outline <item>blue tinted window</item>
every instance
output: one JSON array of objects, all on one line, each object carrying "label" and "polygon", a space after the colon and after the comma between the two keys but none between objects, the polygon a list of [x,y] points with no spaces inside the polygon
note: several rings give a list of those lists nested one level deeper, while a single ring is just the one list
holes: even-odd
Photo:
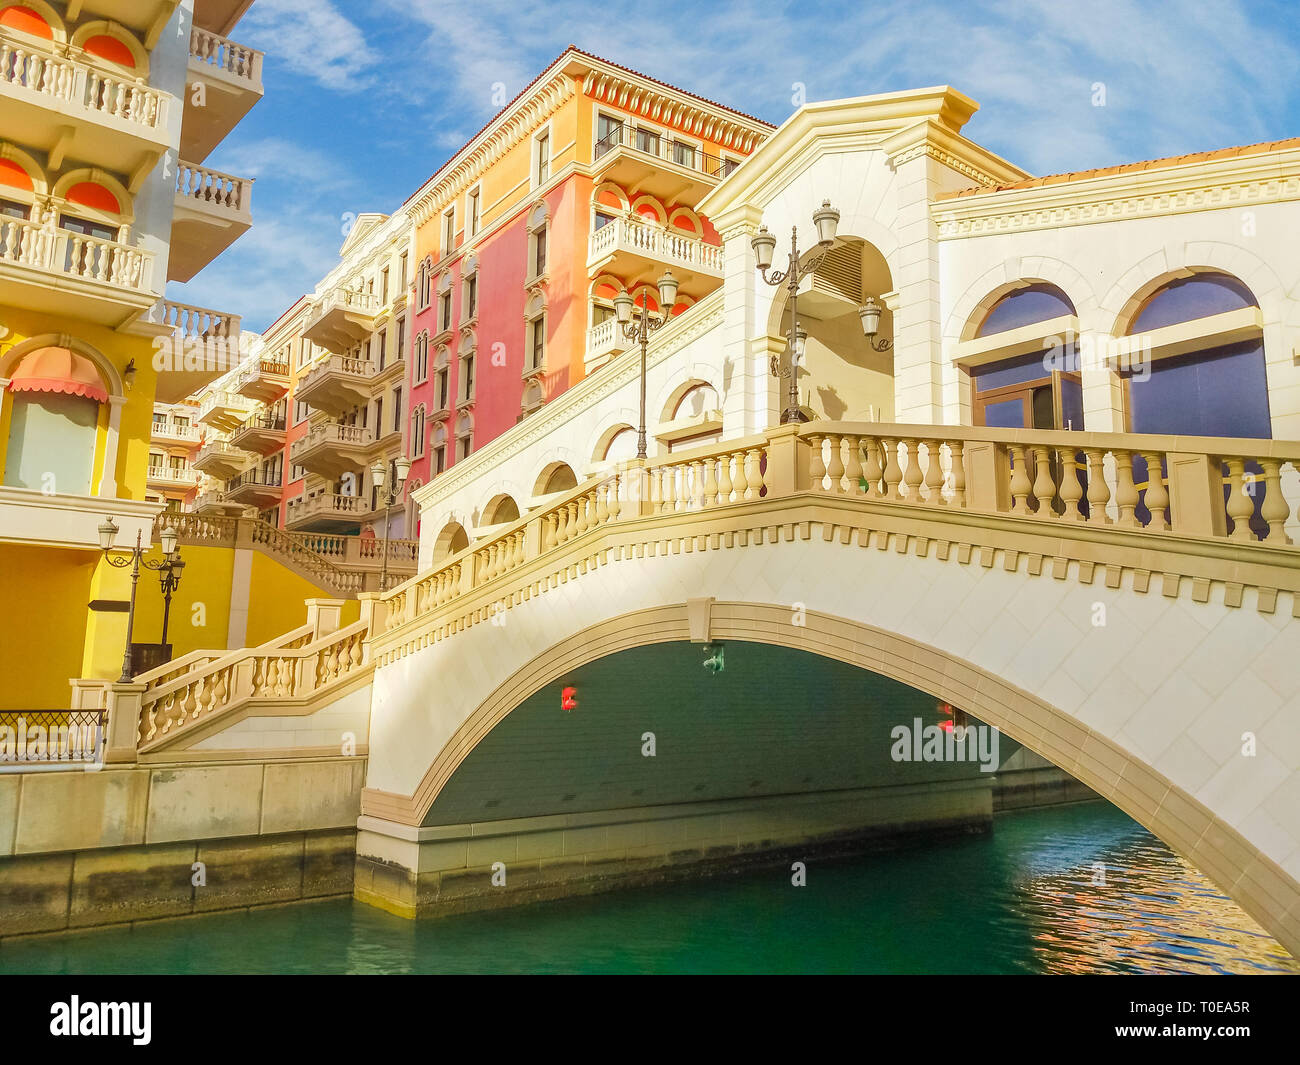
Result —
[{"label": "blue tinted window", "polygon": [[1054,286],[1046,285],[1031,285],[1025,288],[1014,291],[1000,299],[987,316],[976,333],[977,338],[1018,328],[1030,324],[1075,314],[1075,308],[1066,295]]},{"label": "blue tinted window", "polygon": [[1163,327],[1257,305],[1253,295],[1240,281],[1227,275],[1207,273],[1171,282],[1156,292],[1147,302],[1130,327],[1130,334]]},{"label": "blue tinted window", "polygon": [[1042,379],[1050,376],[1050,370],[1044,364],[1044,356],[1039,353],[991,363],[983,366],[972,368],[971,372],[976,392],[984,392],[1011,385],[1025,383]]},{"label": "blue tinted window", "polygon": [[1133,432],[1255,438],[1271,438],[1271,423],[1262,343],[1249,342],[1154,362],[1150,379],[1129,381]]}]

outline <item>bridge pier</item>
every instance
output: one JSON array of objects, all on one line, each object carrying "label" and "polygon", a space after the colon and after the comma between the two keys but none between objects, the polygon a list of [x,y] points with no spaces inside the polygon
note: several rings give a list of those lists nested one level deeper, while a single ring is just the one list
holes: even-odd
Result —
[{"label": "bridge pier", "polygon": [[417,828],[363,815],[358,822],[354,898],[406,918],[442,916],[762,867],[790,864],[863,853],[916,839],[985,832],[991,829],[994,781],[989,775],[955,781],[744,798]]}]

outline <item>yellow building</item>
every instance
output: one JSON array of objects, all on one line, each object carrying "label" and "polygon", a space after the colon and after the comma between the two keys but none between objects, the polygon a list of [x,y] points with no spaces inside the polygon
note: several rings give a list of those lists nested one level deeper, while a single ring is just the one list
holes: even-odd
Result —
[{"label": "yellow building", "polygon": [[[0,658],[0,708],[67,707],[69,677],[116,678],[122,669],[130,572],[104,564],[97,529],[107,516],[119,526],[118,547],[151,542],[155,514],[197,487],[187,458],[194,441],[159,437],[154,410],[167,411],[224,371],[239,336],[239,317],[162,299],[167,281],[188,281],[249,227],[251,182],[203,167],[203,162],[262,95],[262,55],[227,38],[249,5],[248,0],[90,0],[64,5],[31,0],[9,5],[0,0],[0,357],[0,563],[9,615],[29,621],[12,627]],[[193,431],[169,414],[160,429]]]}]

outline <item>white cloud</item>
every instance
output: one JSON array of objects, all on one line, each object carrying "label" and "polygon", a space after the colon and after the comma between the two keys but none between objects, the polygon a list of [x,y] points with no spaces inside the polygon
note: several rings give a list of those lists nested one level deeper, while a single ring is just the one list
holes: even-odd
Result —
[{"label": "white cloud", "polygon": [[294,73],[311,79],[327,89],[355,93],[368,88],[373,84],[373,71],[382,58],[368,43],[362,30],[339,11],[332,0],[262,0],[252,8],[242,24],[254,34],[258,47],[268,52],[268,61],[283,63]]}]

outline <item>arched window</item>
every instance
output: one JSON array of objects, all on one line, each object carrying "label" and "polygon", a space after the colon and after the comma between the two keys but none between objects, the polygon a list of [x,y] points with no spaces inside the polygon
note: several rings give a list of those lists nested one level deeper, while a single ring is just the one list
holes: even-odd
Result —
[{"label": "arched window", "polygon": [[425,408],[422,404],[416,407],[412,415],[411,444],[411,457],[416,458],[423,457],[425,449],[425,438],[426,416]]},{"label": "arched window", "polygon": [[711,385],[701,383],[693,386],[683,393],[675,405],[670,416],[672,420],[684,418],[697,417],[719,408],[717,392]]},{"label": "arched window", "polygon": [[435,541],[433,553],[433,562],[439,562],[464,550],[469,547],[469,539],[465,528],[459,522],[451,521],[442,530]]},{"label": "arched window", "polygon": [[447,464],[447,432],[445,424],[439,424],[434,428],[430,441],[430,477],[435,476],[445,471]]},{"label": "arched window", "polygon": [[613,435],[600,458],[604,460],[613,462],[629,460],[636,457],[638,448],[638,437],[637,430],[630,426],[625,426]]},{"label": "arched window", "polygon": [[52,43],[56,36],[54,28],[47,17],[27,4],[13,4],[0,8],[0,27],[32,36]]},{"label": "arched window", "polygon": [[462,413],[456,423],[456,461],[466,459],[472,452],[473,446],[473,422],[471,416],[467,413]]},{"label": "arched window", "polygon": [[13,372],[9,386],[12,404],[4,479],[6,485],[68,495],[90,495],[101,403],[106,403],[109,397],[101,376],[91,360],[62,347],[46,347],[26,354]]},{"label": "arched window", "polygon": [[[1272,438],[1271,417],[1262,334],[1258,326],[1257,302],[1248,288],[1236,278],[1219,272],[1200,272],[1164,283],[1143,300],[1130,325],[1129,334],[1140,339],[1136,349],[1143,355],[1125,369],[1128,425],[1131,432],[1173,435]],[[1249,523],[1256,536],[1266,538],[1269,526],[1261,514],[1265,493],[1254,493],[1254,513]],[[1163,331],[1178,325],[1175,355],[1162,355]],[[1135,455],[1133,475],[1141,489],[1147,480],[1146,462]],[[1199,325],[1204,338],[1189,351],[1186,334],[1188,324]],[[1262,476],[1262,468],[1256,462],[1246,462],[1245,472]],[[1227,465],[1223,466],[1225,500],[1229,490]],[[1145,506],[1138,508],[1138,519],[1146,521]],[[1243,328],[1249,331],[1248,339],[1238,339]]]},{"label": "arched window", "polygon": [[1074,334],[1076,309],[1067,295],[1056,286],[1039,282],[1022,285],[1000,297],[988,310],[975,333],[976,338],[995,338],[1015,331],[1015,344],[999,353],[996,345],[986,350],[980,363],[969,368],[972,392],[972,416],[974,424],[997,427],[1083,430],[1082,380],[1072,339],[1067,346],[1065,333]]}]

